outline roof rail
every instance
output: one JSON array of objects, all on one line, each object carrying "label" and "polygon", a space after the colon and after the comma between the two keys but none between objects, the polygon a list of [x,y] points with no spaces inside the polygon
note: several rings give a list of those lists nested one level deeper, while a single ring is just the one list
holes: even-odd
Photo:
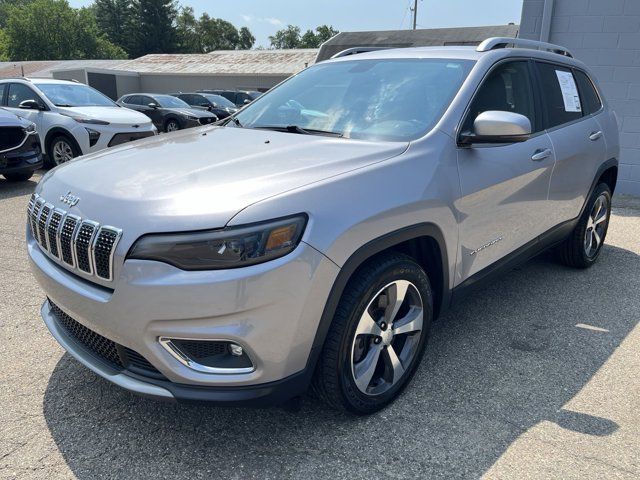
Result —
[{"label": "roof rail", "polygon": [[505,37],[494,37],[484,40],[475,50],[479,52],[484,52],[500,48],[507,48],[510,44],[515,47],[548,51],[565,56],[573,58],[572,53],[564,47],[557,45],[540,41],[517,38]]},{"label": "roof rail", "polygon": [[344,50],[337,53],[332,56],[331,59],[334,59],[356,54],[369,52],[373,51],[384,50],[391,48],[392,47],[381,47],[373,46],[367,47],[364,46],[360,47],[355,47]]}]

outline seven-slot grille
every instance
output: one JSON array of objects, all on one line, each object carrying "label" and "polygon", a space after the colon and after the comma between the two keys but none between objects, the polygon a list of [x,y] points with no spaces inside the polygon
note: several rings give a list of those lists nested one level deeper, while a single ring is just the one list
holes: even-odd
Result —
[{"label": "seven-slot grille", "polygon": [[85,274],[95,276],[101,279],[113,281],[113,259],[115,250],[122,233],[120,229],[108,226],[102,226],[93,221],[81,218],[56,208],[34,193],[29,202],[28,212],[30,228],[33,236],[42,249],[55,259],[61,261],[69,267],[76,269]]}]

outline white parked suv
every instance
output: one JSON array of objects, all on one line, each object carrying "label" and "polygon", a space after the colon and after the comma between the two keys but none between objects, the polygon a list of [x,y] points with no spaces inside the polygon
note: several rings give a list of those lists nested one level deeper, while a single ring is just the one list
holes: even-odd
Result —
[{"label": "white parked suv", "polygon": [[75,157],[134,140],[154,135],[158,132],[148,117],[140,113],[120,106],[98,91],[84,84],[64,80],[15,78],[0,80],[0,105],[21,117],[26,118],[36,124],[43,150],[50,165],[55,166],[70,160]]}]

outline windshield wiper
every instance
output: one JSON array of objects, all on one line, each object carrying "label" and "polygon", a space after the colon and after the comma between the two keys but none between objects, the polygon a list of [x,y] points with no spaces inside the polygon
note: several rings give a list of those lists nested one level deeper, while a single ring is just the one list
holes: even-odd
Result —
[{"label": "windshield wiper", "polygon": [[73,107],[73,105],[67,104],[55,104],[55,106],[60,107]]},{"label": "windshield wiper", "polygon": [[225,125],[229,123],[229,121],[233,122],[236,126],[241,128],[243,127],[241,123],[238,119],[233,116],[229,116],[228,119],[228,120],[225,124]]},{"label": "windshield wiper", "polygon": [[295,125],[290,125],[286,126],[256,126],[251,128],[264,129],[285,132],[300,134],[311,135],[322,135],[338,137],[342,137],[344,135],[338,132],[328,131],[316,129],[303,128],[299,126]]}]

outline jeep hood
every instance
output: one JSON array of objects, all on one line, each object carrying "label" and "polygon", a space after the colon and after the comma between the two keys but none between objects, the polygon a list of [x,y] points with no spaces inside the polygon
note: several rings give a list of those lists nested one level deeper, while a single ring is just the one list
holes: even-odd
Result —
[{"label": "jeep hood", "polygon": [[[100,223],[122,228],[126,236],[154,232],[198,230],[223,227],[237,212],[254,203],[275,195],[398,155],[406,149],[406,143],[369,142],[339,138],[230,127],[202,127],[154,137],[79,158],[50,171],[39,184],[37,192],[55,206]],[[60,196],[69,192],[81,199],[71,209],[60,201]],[[306,211],[307,205],[291,205],[291,213]]]}]

